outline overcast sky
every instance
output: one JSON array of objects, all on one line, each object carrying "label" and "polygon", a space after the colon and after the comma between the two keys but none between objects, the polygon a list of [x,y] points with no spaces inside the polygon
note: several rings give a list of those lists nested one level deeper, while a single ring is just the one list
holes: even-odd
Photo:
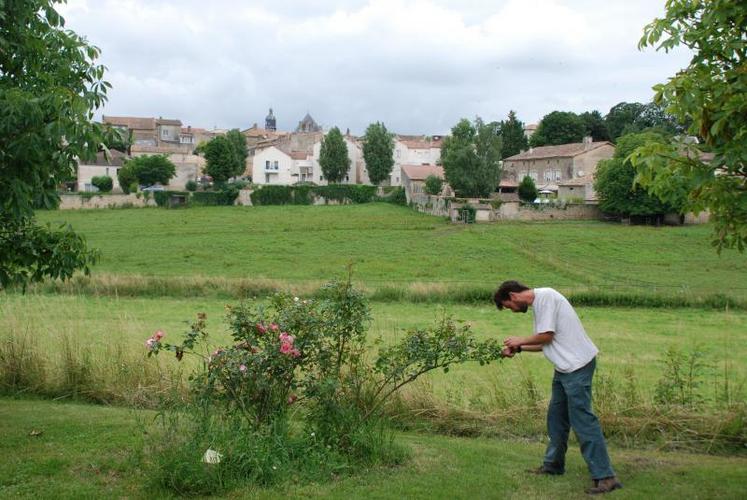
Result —
[{"label": "overcast sky", "polygon": [[247,128],[256,122],[263,126],[268,107],[273,106],[280,130],[292,130],[307,111],[325,128],[335,125],[361,135],[368,123],[382,120],[391,131],[407,134],[446,134],[461,117],[501,120],[513,108],[525,123],[535,122],[553,109],[579,112],[596,109],[604,114],[619,101],[650,101],[653,84],[664,81],[687,63],[689,56],[684,50],[668,54],[636,49],[644,25],[663,13],[664,0],[417,0],[257,0],[249,2],[216,0],[71,0],[60,9],[71,28],[102,49],[101,62],[108,67],[107,79],[114,85],[103,114],[179,118],[186,125],[208,128]]}]

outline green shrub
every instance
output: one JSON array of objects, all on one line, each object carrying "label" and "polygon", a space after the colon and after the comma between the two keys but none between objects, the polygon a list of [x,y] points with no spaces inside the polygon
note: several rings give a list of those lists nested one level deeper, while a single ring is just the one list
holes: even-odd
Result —
[{"label": "green shrub", "polygon": [[441,193],[443,185],[443,181],[440,177],[433,175],[429,175],[425,181],[425,192],[430,195],[438,195]]},{"label": "green shrub", "polygon": [[398,205],[406,206],[407,202],[406,195],[404,187],[398,186],[397,187],[393,187],[387,195],[381,198],[381,200],[390,203]]},{"label": "green shrub", "polygon": [[265,185],[251,193],[251,200],[253,205],[278,205],[293,204],[294,195],[293,194],[294,188],[290,186],[274,185]]},{"label": "green shrub", "polygon": [[326,200],[333,200],[342,203],[346,201],[357,204],[360,203],[367,203],[373,201],[377,190],[376,186],[362,185],[336,184],[332,184],[325,186],[313,187],[313,193],[318,196],[322,197]]},{"label": "green shrub", "polygon": [[518,188],[518,194],[520,199],[526,203],[533,203],[538,195],[538,191],[535,184],[534,180],[529,176],[525,176],[522,180]]},{"label": "green shrub", "polygon": [[111,177],[107,176],[97,176],[92,178],[91,184],[96,187],[97,187],[100,192],[105,193],[111,192],[113,187],[113,181]]},{"label": "green shrub", "polygon": [[118,180],[121,188],[125,194],[137,192],[138,186],[137,168],[135,164],[126,164],[117,171]]},{"label": "green shrub", "polygon": [[187,200],[187,205],[191,204],[190,203],[190,199],[191,193],[187,191],[155,191],[154,194],[154,199],[156,202],[157,206],[171,208],[170,201],[172,195],[178,195],[185,196]]},{"label": "green shrub", "polygon": [[189,180],[185,185],[185,189],[190,192],[194,192],[197,191],[198,185],[196,181],[194,180]]}]

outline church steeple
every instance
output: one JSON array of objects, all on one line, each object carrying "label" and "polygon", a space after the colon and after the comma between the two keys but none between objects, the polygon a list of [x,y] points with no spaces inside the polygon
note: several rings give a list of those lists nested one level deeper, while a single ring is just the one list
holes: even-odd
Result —
[{"label": "church steeple", "polygon": [[276,131],[276,119],[273,113],[273,112],[272,108],[269,108],[269,113],[266,117],[265,122],[265,129],[267,130]]}]

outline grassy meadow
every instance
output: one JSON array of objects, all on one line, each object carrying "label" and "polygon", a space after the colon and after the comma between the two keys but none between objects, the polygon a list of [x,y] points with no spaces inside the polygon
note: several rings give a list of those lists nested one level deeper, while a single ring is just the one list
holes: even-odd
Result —
[{"label": "grassy meadow", "polygon": [[40,222],[67,223],[86,236],[91,246],[101,250],[102,257],[94,272],[99,275],[177,277],[211,277],[278,281],[293,285],[323,281],[343,273],[347,263],[354,262],[356,278],[369,287],[396,284],[407,286],[417,283],[447,286],[493,287],[502,279],[520,279],[533,286],[550,286],[567,291],[578,289],[639,290],[649,293],[727,294],[747,299],[747,256],[726,250],[718,257],[710,245],[711,226],[662,227],[627,226],[591,221],[564,221],[457,226],[441,218],[421,214],[407,208],[380,203],[362,205],[332,206],[207,207],[184,210],[144,209],[94,210],[39,212]]},{"label": "grassy meadow", "polygon": [[[41,222],[70,224],[102,253],[92,277],[32,288],[31,293],[0,292],[0,436],[0,496],[37,497],[169,497],[169,492],[149,489],[143,429],[153,422],[151,409],[186,390],[186,378],[196,359],[179,363],[168,354],[148,359],[143,343],[157,328],[166,331],[167,341],[178,341],[198,312],[207,312],[208,329],[216,345],[230,340],[223,319],[225,305],[244,295],[262,298],[276,289],[311,296],[319,283],[345,275],[347,264],[354,263],[354,282],[371,297],[370,353],[375,355],[375,339],[390,343],[409,328],[428,326],[445,313],[469,323],[478,339],[530,334],[533,316],[496,311],[489,293],[502,279],[517,278],[532,286],[552,286],[569,294],[586,328],[601,351],[595,383],[595,403],[626,488],[614,494],[621,498],[737,498],[747,487],[745,468],[747,371],[747,256],[727,250],[719,256],[710,245],[711,226],[664,227],[626,226],[590,221],[511,223],[463,226],[384,203],[348,206],[210,207],[180,210],[134,209],[39,212]],[[586,471],[578,452],[571,451],[569,473],[561,478],[526,478],[524,469],[537,464],[544,447],[544,417],[553,367],[539,354],[528,353],[484,367],[473,364],[453,366],[449,373],[433,372],[408,387],[386,408],[411,456],[403,466],[308,482],[293,480],[275,488],[245,488],[231,497],[274,498],[287,497],[462,498],[483,497],[578,498],[586,484]],[[691,396],[687,404],[669,405],[656,400],[659,389],[665,384]],[[628,294],[628,302],[608,299],[615,294]]]},{"label": "grassy meadow", "polygon": [[[151,465],[147,451],[143,453],[143,442],[153,420],[153,413],[110,407],[28,400],[0,399],[0,497],[12,498],[172,498],[172,493],[149,486],[148,469]],[[589,485],[586,467],[576,449],[570,450],[566,475],[558,477],[528,477],[524,470],[538,465],[545,444],[535,440],[472,439],[408,433],[401,433],[398,438],[410,452],[410,460],[398,467],[360,471],[323,480],[305,480],[297,478],[277,487],[263,488],[248,486],[230,493],[229,498],[279,499],[284,498],[411,498],[415,499],[528,498],[583,498],[583,489]],[[747,458],[622,449],[612,446],[610,452],[615,467],[626,487],[613,495],[620,499],[741,498],[747,483]]]}]

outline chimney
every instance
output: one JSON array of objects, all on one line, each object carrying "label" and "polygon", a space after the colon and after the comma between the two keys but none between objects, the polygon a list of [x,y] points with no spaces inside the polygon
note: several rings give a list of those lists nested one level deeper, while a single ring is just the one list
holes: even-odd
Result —
[{"label": "chimney", "polygon": [[191,133],[191,125],[188,125],[187,129],[188,133]]},{"label": "chimney", "polygon": [[593,141],[591,136],[584,136],[582,142],[584,146],[584,150],[589,150]]}]

